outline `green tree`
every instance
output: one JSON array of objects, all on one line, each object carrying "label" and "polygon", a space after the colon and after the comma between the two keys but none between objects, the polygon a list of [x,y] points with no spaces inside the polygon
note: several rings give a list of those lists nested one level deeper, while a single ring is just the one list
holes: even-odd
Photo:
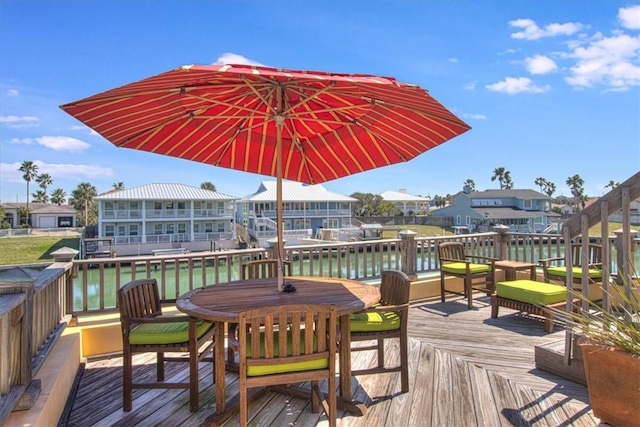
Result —
[{"label": "green tree", "polygon": [[23,179],[27,182],[26,203],[26,224],[30,226],[29,203],[29,185],[31,180],[37,176],[38,166],[31,161],[24,161],[18,170],[23,173]]},{"label": "green tree", "polygon": [[10,228],[10,223],[5,219],[6,217],[6,211],[4,207],[2,206],[0,206],[0,227],[1,229],[5,229]]},{"label": "green tree", "polygon": [[29,211],[27,207],[25,206],[22,206],[18,207],[17,212],[19,217],[19,221],[18,222],[21,227],[28,227],[28,224],[27,219]]},{"label": "green tree", "polygon": [[49,196],[47,194],[44,190],[37,190],[36,192],[32,194],[33,200],[33,202],[40,203],[48,203]]},{"label": "green tree", "polygon": [[35,180],[39,185],[42,190],[47,197],[45,197],[46,201],[44,203],[48,203],[48,197],[47,192],[48,187],[53,183],[53,179],[51,177],[48,173],[43,173],[38,175],[35,179]]},{"label": "green tree", "polygon": [[463,186],[467,186],[470,187],[471,191],[474,192],[476,191],[476,185],[473,179],[467,179],[463,184]]},{"label": "green tree", "polygon": [[66,200],[66,193],[63,189],[59,188],[54,190],[53,190],[51,194],[51,203],[58,206],[64,204]]},{"label": "green tree", "polygon": [[216,186],[212,183],[208,181],[201,183],[200,188],[203,189],[211,191],[217,191],[216,188]]},{"label": "green tree", "polygon": [[[93,199],[97,194],[96,188],[88,182],[83,182],[78,185],[75,190],[72,191],[70,202],[76,210],[84,212],[82,220],[84,226],[85,226],[93,222],[92,219],[95,219],[95,206]],[[94,214],[91,217],[90,214]]]},{"label": "green tree", "polygon": [[117,190],[121,190],[125,189],[124,183],[122,182],[117,182],[112,185],[113,190],[114,189]]},{"label": "green tree", "polygon": [[544,193],[544,189],[547,183],[547,181],[546,179],[542,177],[539,177],[535,179],[534,184],[537,186],[539,186],[541,194],[542,193]]},{"label": "green tree", "polygon": [[499,168],[495,168],[493,172],[493,176],[491,177],[491,181],[495,181],[496,179],[498,180],[500,185],[500,189],[503,189],[503,185],[505,178],[505,173],[508,173],[507,172],[504,167],[497,167]]}]

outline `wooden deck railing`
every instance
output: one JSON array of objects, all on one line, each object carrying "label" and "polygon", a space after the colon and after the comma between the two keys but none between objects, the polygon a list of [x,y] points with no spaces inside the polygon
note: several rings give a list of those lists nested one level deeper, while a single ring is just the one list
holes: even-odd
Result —
[{"label": "wooden deck railing", "polygon": [[33,380],[63,329],[70,312],[67,305],[65,289],[71,286],[72,262],[58,262],[50,265],[36,276],[32,276],[19,267],[11,270],[5,269],[0,275],[0,426],[14,409],[28,409],[35,401],[40,392],[40,383]]}]

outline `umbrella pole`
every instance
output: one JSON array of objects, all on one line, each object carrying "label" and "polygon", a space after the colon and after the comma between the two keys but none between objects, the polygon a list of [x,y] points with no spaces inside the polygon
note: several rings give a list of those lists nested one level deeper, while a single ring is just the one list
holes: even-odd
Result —
[{"label": "umbrella pole", "polygon": [[[282,172],[282,128],[284,120],[284,117],[280,115],[276,115],[275,118],[277,134],[276,156],[277,180],[276,196],[277,200],[276,206],[277,210],[276,220],[277,218],[277,280],[278,292],[282,292],[284,288],[284,282],[283,265],[284,257],[283,222]],[[279,95],[278,100],[279,105],[281,103],[281,99]]]}]

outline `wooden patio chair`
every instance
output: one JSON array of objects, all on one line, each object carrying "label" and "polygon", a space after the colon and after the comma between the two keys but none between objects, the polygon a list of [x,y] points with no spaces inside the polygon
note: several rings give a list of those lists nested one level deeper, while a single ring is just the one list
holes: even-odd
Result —
[{"label": "wooden patio chair", "polygon": [[[384,270],[382,274],[380,290],[381,296],[380,302],[366,310],[354,314],[350,316],[351,342],[376,340],[377,344],[364,347],[352,347],[351,351],[377,350],[378,360],[377,367],[364,370],[353,370],[352,375],[362,375],[395,372],[401,372],[401,389],[403,393],[409,392],[408,353],[408,336],[407,332],[410,286],[410,280],[406,274],[400,271],[392,270]],[[385,367],[384,354],[384,339],[398,338],[400,346],[400,365],[393,367]]]},{"label": "wooden patio chair", "polygon": [[[229,338],[229,344],[239,353],[240,426],[246,426],[248,407],[248,388],[293,384],[310,381],[312,409],[313,413],[318,412],[320,401],[331,426],[336,426],[336,401],[335,365],[337,338],[337,313],[334,305],[323,305],[305,304],[303,305],[284,305],[253,310],[240,313],[238,327],[235,334]],[[319,390],[319,382],[323,379],[328,379],[327,397]],[[287,388],[281,387],[275,389],[287,393]]]},{"label": "wooden patio chair", "polygon": [[[443,242],[438,245],[438,254],[440,262],[440,275],[441,301],[444,302],[446,293],[452,293],[465,296],[467,300],[468,309],[473,309],[472,294],[474,290],[480,291],[490,295],[494,292],[495,286],[495,264],[496,258],[473,255],[467,255],[465,252],[465,245],[460,242]],[[464,283],[464,288],[463,293],[446,289],[445,282],[446,276],[453,276],[463,279]]]},{"label": "wooden patio chair", "polygon": [[[242,266],[241,275],[241,279],[244,280],[262,278],[272,278],[277,276],[278,259],[265,259],[263,260],[256,260],[248,262]],[[283,261],[283,276],[291,276],[292,264],[290,261]]]},{"label": "wooden patio chair", "polygon": [[[120,315],[123,343],[123,410],[128,413],[132,408],[132,392],[133,388],[144,389],[154,389],[161,388],[189,390],[190,411],[194,412],[198,410],[199,403],[198,398],[198,364],[214,347],[214,335],[213,324],[184,315],[165,316],[162,312],[161,303],[171,301],[160,301],[156,279],[147,278],[130,282],[117,291],[117,299]],[[148,353],[157,352],[156,382],[133,382],[132,356],[136,353]],[[165,382],[165,363],[169,361],[189,363],[189,382],[183,383]],[[167,357],[164,353],[188,353],[188,357],[177,356]]]},{"label": "wooden patio chair", "polygon": [[[602,246],[594,244],[588,244],[587,256],[586,259],[583,257],[581,244],[572,244],[571,247],[573,283],[580,284],[582,280],[582,268],[583,260],[588,263],[588,276],[590,282],[599,282],[602,278]],[[553,257],[539,260],[544,272],[544,278],[547,283],[554,281],[566,284],[567,269],[565,256]]]}]

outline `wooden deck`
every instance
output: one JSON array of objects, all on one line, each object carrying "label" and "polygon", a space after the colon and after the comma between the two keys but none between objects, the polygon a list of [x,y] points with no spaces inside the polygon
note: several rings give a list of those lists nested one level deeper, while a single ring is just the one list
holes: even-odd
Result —
[{"label": "wooden deck", "polygon": [[[410,393],[400,395],[400,373],[354,377],[353,386],[355,397],[366,403],[369,412],[363,418],[342,412],[338,412],[338,424],[344,426],[594,426],[599,423],[590,410],[586,388],[580,385],[536,369],[534,363],[534,346],[562,338],[564,334],[558,327],[553,334],[544,334],[542,320],[502,308],[498,319],[491,319],[488,297],[476,297],[474,310],[467,310],[465,301],[458,299],[440,303],[414,304],[410,311]],[[200,411],[190,414],[186,390],[134,390],[133,411],[125,414],[122,410],[121,383],[121,357],[89,361],[86,366],[60,426],[190,426],[202,424],[215,409],[210,363],[201,363]],[[312,414],[308,401],[270,392],[251,405],[249,417],[252,425],[287,425],[310,426],[328,424],[323,414]],[[367,366],[375,363],[373,352],[355,352],[353,356],[353,366]],[[136,358],[138,374],[154,375],[153,365],[142,365],[154,360],[147,355]],[[227,373],[227,397],[237,394],[237,375]],[[174,364],[168,371],[167,380],[185,378],[187,372]],[[398,360],[397,344],[392,343],[385,352],[392,362]],[[224,425],[237,426],[237,416]]]}]

